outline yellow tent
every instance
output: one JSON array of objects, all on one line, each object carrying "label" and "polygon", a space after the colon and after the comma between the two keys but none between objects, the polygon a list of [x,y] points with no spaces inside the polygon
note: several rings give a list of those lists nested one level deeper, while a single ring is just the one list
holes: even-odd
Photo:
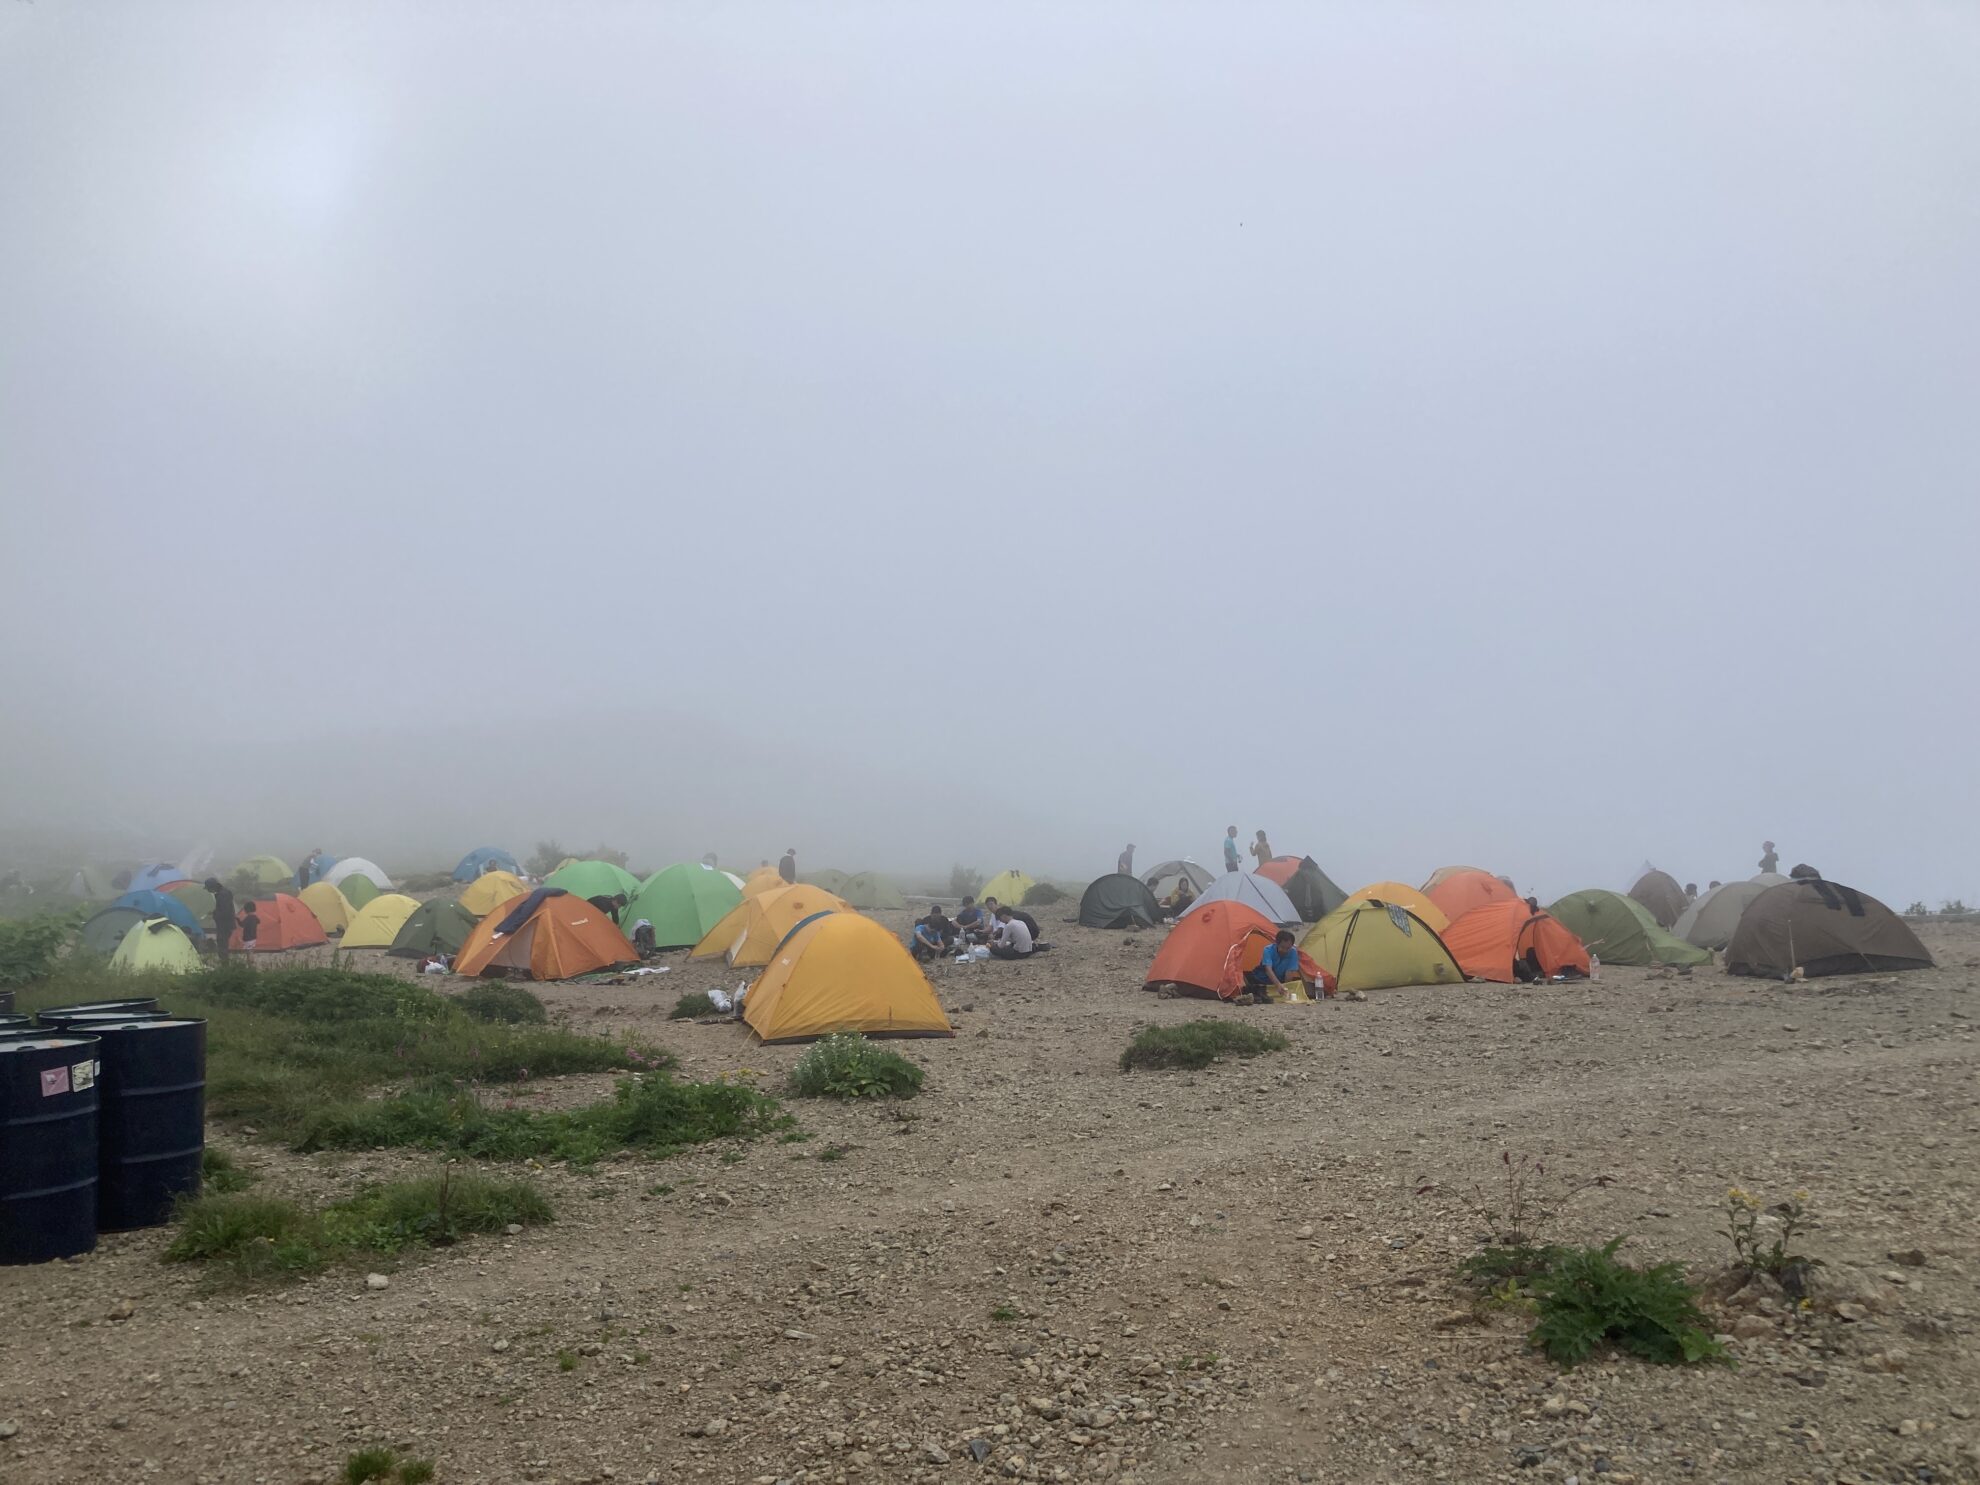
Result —
[{"label": "yellow tent", "polygon": [[751,871],[741,885],[746,898],[782,889],[787,885],[776,867],[765,865]]},{"label": "yellow tent", "polygon": [[979,897],[984,898],[995,897],[1000,904],[1014,906],[1022,905],[1025,896],[1035,884],[1034,879],[1014,868],[1001,873],[986,883]]},{"label": "yellow tent", "polygon": [[529,889],[518,877],[511,873],[499,869],[481,873],[458,897],[463,908],[477,917],[483,917],[502,904],[526,895]]},{"label": "yellow tent", "polygon": [[877,1036],[943,1036],[954,1035],[930,983],[897,938],[873,920],[857,913],[829,913],[805,925],[781,945],[773,960],[752,985],[744,1001],[744,1018],[765,1042],[801,1041],[849,1030]]},{"label": "yellow tent", "polygon": [[303,904],[312,912],[326,934],[339,933],[348,925],[354,910],[337,886],[324,881],[317,881],[302,890],[298,895]]},{"label": "yellow tent", "polygon": [[375,947],[390,948],[406,919],[420,906],[416,899],[396,892],[379,895],[353,914],[346,928],[342,943],[343,948]]},{"label": "yellow tent", "polygon": [[1452,953],[1425,920],[1402,907],[1370,899],[1351,900],[1310,928],[1300,946],[1336,979],[1341,990],[1365,990],[1407,985],[1462,984],[1465,978]]},{"label": "yellow tent", "polygon": [[1398,881],[1386,880],[1367,885],[1350,894],[1349,901],[1372,899],[1402,907],[1428,923],[1439,935],[1450,925],[1447,915],[1423,892]]},{"label": "yellow tent", "polygon": [[129,927],[110,960],[110,969],[127,972],[157,972],[179,974],[197,972],[202,966],[198,953],[182,930],[164,917],[143,919]]},{"label": "yellow tent", "polygon": [[742,967],[761,967],[770,963],[780,942],[800,923],[816,914],[853,911],[841,898],[821,888],[800,884],[742,899],[695,947],[689,958],[708,958],[725,954],[729,964]]}]

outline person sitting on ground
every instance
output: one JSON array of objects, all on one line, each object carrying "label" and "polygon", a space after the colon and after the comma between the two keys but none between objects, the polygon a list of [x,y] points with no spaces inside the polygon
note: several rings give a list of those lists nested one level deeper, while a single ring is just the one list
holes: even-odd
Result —
[{"label": "person sitting on ground", "polygon": [[657,952],[657,943],[656,934],[650,919],[642,918],[635,923],[629,939],[642,959],[650,957]]},{"label": "person sitting on ground", "polygon": [[985,911],[976,905],[973,895],[965,894],[962,898],[954,922],[961,935],[966,938],[973,938],[985,928]]},{"label": "person sitting on ground", "polygon": [[960,931],[955,922],[948,917],[941,905],[935,904],[922,922],[930,927],[939,935],[944,950],[953,950],[960,936]]},{"label": "person sitting on ground", "polygon": [[1246,972],[1246,983],[1251,987],[1254,1004],[1269,1003],[1271,987],[1283,988],[1288,981],[1300,981],[1303,975],[1299,952],[1292,932],[1282,929],[1276,935],[1274,941],[1263,950],[1259,967]]},{"label": "person sitting on ground", "polygon": [[1023,924],[1032,938],[1034,951],[1051,947],[1042,940],[1042,931],[1036,919],[1020,908],[1005,909],[1010,912],[1013,919]]},{"label": "person sitting on ground", "polygon": [[239,920],[243,951],[254,951],[257,942],[259,919],[256,903],[251,899],[247,902]]},{"label": "person sitting on ground", "polygon": [[947,946],[941,931],[934,922],[934,914],[914,922],[908,944],[912,957],[918,962],[931,962],[944,954]]},{"label": "person sitting on ground", "polygon": [[981,905],[982,920],[980,928],[972,937],[973,941],[988,944],[994,937],[997,926],[997,916],[1002,906],[994,896],[986,896]]},{"label": "person sitting on ground", "polygon": [[1037,947],[1031,929],[1007,906],[999,906],[997,910],[997,927],[988,951],[994,959],[1009,961],[1029,957]]},{"label": "person sitting on ground", "polygon": [[1178,880],[1172,893],[1160,903],[1166,917],[1179,920],[1195,904],[1196,894],[1190,879],[1185,875]]}]

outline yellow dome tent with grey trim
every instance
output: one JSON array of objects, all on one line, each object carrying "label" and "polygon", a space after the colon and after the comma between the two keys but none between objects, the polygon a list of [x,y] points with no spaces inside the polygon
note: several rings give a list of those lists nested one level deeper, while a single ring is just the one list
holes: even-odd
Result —
[{"label": "yellow dome tent with grey trim", "polygon": [[1309,929],[1300,946],[1324,969],[1334,976],[1339,990],[1365,990],[1414,985],[1461,984],[1466,977],[1448,947],[1427,921],[1404,905],[1358,897],[1347,902]]},{"label": "yellow dome tent with grey trim", "polygon": [[870,1036],[953,1036],[953,1031],[930,983],[898,938],[877,922],[858,913],[829,912],[800,924],[783,943],[744,998],[744,1019],[765,1042],[804,1041],[848,1030]]}]

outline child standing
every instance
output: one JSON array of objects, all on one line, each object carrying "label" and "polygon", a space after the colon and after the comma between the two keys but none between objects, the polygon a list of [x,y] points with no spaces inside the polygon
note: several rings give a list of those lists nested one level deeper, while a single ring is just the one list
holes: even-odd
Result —
[{"label": "child standing", "polygon": [[257,907],[253,900],[249,900],[246,904],[239,920],[243,951],[251,952],[255,950],[259,923]]}]

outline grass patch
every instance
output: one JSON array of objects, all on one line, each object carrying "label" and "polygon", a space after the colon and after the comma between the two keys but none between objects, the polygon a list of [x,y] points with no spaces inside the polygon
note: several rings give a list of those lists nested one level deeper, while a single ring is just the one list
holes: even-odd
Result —
[{"label": "grass patch", "polygon": [[1287,1048],[1286,1037],[1239,1022],[1206,1018],[1175,1026],[1147,1027],[1137,1033],[1120,1057],[1121,1070],[1182,1068],[1199,1069],[1225,1057],[1248,1058]]},{"label": "grass patch", "polygon": [[340,1485],[366,1485],[370,1482],[396,1482],[400,1485],[427,1485],[435,1476],[435,1464],[429,1460],[398,1460],[392,1449],[375,1447],[358,1451],[348,1456],[339,1478]]},{"label": "grass patch", "polygon": [[244,1191],[256,1183],[258,1178],[251,1173],[241,1169],[224,1150],[209,1146],[202,1152],[202,1191],[214,1194],[232,1194]]},{"label": "grass patch", "polygon": [[245,1194],[208,1194],[182,1204],[177,1235],[164,1254],[165,1261],[202,1264],[217,1282],[247,1285],[282,1281],[320,1273],[338,1263],[386,1257],[414,1248],[451,1245],[469,1234],[503,1231],[509,1224],[536,1225],[554,1220],[549,1202],[536,1187],[524,1181],[495,1179],[450,1171],[443,1176],[374,1186],[349,1199],[314,1208],[283,1198]]},{"label": "grass patch", "polygon": [[717,1014],[716,1008],[711,998],[704,992],[690,992],[682,995],[668,1015],[670,1020],[692,1019]]},{"label": "grass patch", "polygon": [[856,1032],[830,1034],[807,1049],[792,1069],[791,1082],[794,1091],[803,1097],[868,1098],[911,1098],[921,1089],[923,1070],[900,1054],[876,1046]]},{"label": "grass patch", "polygon": [[[1604,1344],[1656,1364],[1691,1364],[1724,1360],[1726,1350],[1711,1335],[1694,1290],[1685,1282],[1681,1265],[1671,1262],[1640,1268],[1616,1260],[1622,1237],[1600,1247],[1550,1249],[1551,1261],[1525,1284],[1539,1316],[1528,1340],[1558,1365],[1571,1368]],[[1519,1282],[1510,1276],[1497,1294],[1511,1294]]]},{"label": "grass patch", "polygon": [[519,985],[497,982],[477,985],[454,998],[454,1002],[463,1012],[479,1021],[512,1025],[547,1025],[547,1013],[542,1001],[531,992]]},{"label": "grass patch", "polygon": [[991,1310],[990,1317],[996,1323],[1009,1323],[1014,1322],[1021,1318],[1019,1312],[1009,1305],[1000,1305]]},{"label": "grass patch", "polygon": [[625,1149],[657,1157],[718,1139],[749,1139],[782,1131],[794,1123],[773,1098],[736,1084],[682,1082],[660,1073],[620,1081],[611,1100],[568,1111],[540,1112],[487,1105],[470,1090],[456,1086],[428,1086],[383,1099],[355,1100],[319,1109],[297,1130],[292,1144],[298,1151],[414,1147],[487,1160],[565,1160],[582,1167]]},{"label": "grass patch", "polygon": [[1509,1282],[1523,1287],[1537,1276],[1550,1270],[1569,1250],[1556,1245],[1489,1246],[1459,1265],[1460,1276],[1479,1288],[1495,1288]]},{"label": "grass patch", "polygon": [[557,1361],[560,1372],[568,1373],[577,1369],[579,1362],[577,1353],[568,1349],[560,1349],[557,1353]]}]

